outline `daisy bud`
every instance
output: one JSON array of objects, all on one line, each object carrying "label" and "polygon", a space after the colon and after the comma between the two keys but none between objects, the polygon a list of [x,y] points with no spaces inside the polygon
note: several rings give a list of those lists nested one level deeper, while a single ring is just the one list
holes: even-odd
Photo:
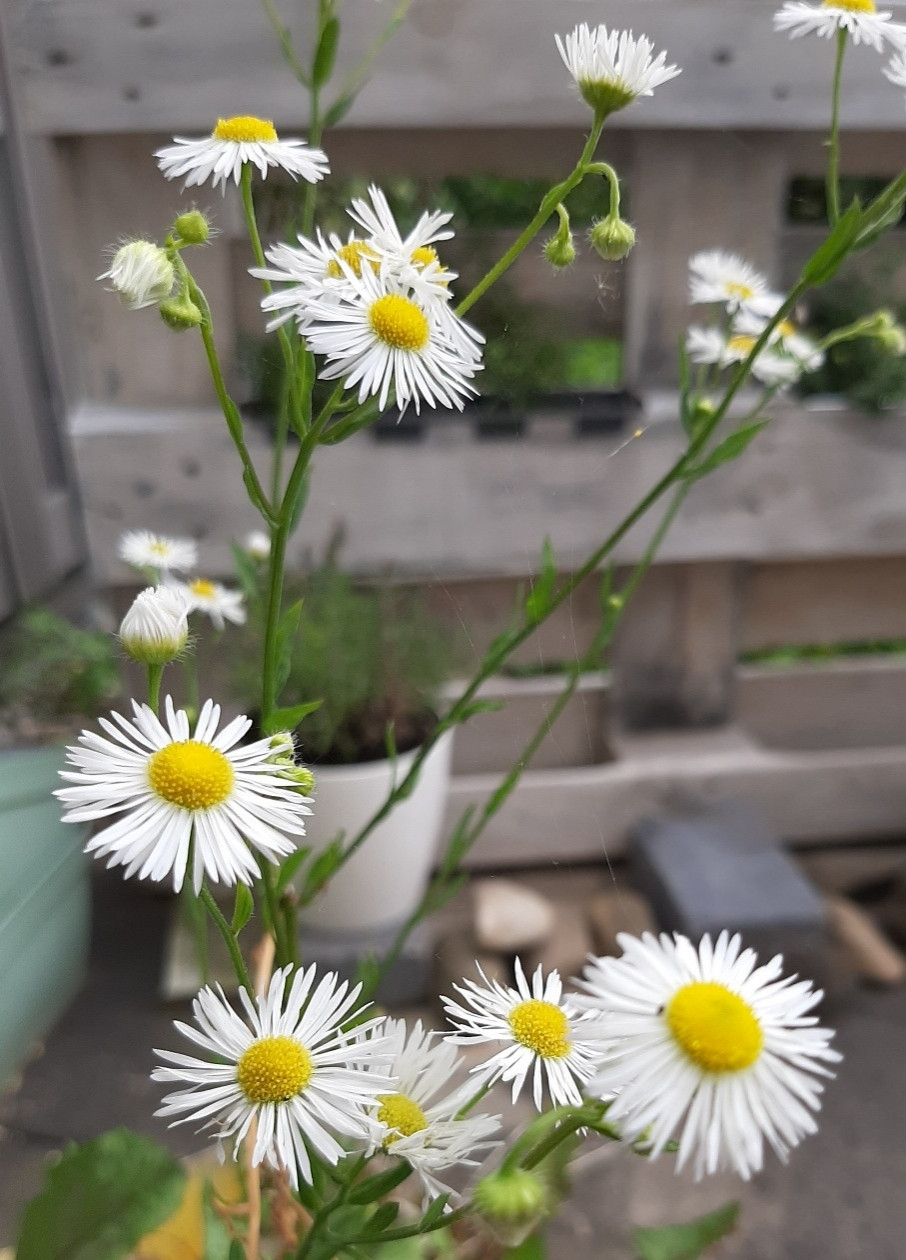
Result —
[{"label": "daisy bud", "polygon": [[275,758],[284,757],[294,757],[295,745],[291,731],[284,730],[273,734],[270,738],[269,745],[273,752]]},{"label": "daisy bud", "polygon": [[278,763],[280,776],[294,784],[296,788],[303,796],[308,797],[312,794],[315,786],[315,776],[309,767],[290,762],[285,765]]},{"label": "daisy bud", "polygon": [[188,638],[188,606],[183,596],[174,588],[162,585],[141,591],[124,617],[120,628],[119,637],[123,648],[132,659],[144,665],[163,665],[175,659],[185,648]]},{"label": "daisy bud", "polygon": [[480,1214],[497,1239],[509,1248],[517,1246],[532,1232],[550,1208],[550,1192],[543,1179],[536,1173],[519,1167],[512,1169],[502,1168],[481,1180],[474,1189],[473,1201]]},{"label": "daisy bud", "polygon": [[178,296],[159,303],[159,312],[165,323],[174,331],[184,331],[200,326],[203,319],[202,313],[198,306],[188,298],[184,296]]},{"label": "daisy bud", "polygon": [[898,323],[891,311],[885,309],[878,312],[876,317],[877,327],[874,336],[884,350],[894,356],[901,356],[906,355],[906,329]]},{"label": "daisy bud", "polygon": [[602,259],[609,261],[619,261],[626,257],[634,246],[636,237],[635,230],[617,215],[608,215],[608,217],[595,223],[590,232],[590,240],[593,247]]},{"label": "daisy bud", "polygon": [[160,303],[172,292],[175,282],[175,270],[165,251],[150,241],[140,239],[125,243],[115,253],[109,270],[96,278],[100,280],[110,279],[110,290],[116,293],[129,310],[134,310]]},{"label": "daisy bud", "polygon": [[559,269],[570,266],[575,260],[576,252],[570,227],[569,218],[564,206],[561,204],[557,206],[559,221],[558,231],[545,243],[543,252],[546,259],[552,266]]},{"label": "daisy bud", "polygon": [[246,553],[255,560],[264,561],[268,560],[270,555],[270,538],[264,531],[256,530],[248,533],[243,542],[243,548]]},{"label": "daisy bud", "polygon": [[184,243],[192,245],[204,244],[210,237],[210,225],[206,217],[201,211],[193,210],[179,215],[174,222],[174,231]]}]

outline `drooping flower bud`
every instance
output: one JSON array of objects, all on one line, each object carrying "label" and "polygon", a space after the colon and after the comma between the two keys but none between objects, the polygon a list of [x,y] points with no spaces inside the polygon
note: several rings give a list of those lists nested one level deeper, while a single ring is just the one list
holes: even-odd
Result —
[{"label": "drooping flower bud", "polygon": [[175,233],[185,244],[196,245],[204,244],[210,238],[211,230],[207,217],[200,211],[196,209],[181,214],[175,219],[173,227]]},{"label": "drooping flower bud", "polygon": [[159,303],[168,298],[175,284],[175,269],[165,251],[150,241],[139,239],[128,242],[117,249],[113,257],[109,270],[99,276],[97,280],[110,280],[110,291],[115,292],[129,309],[134,310]]},{"label": "drooping flower bud", "polygon": [[619,261],[626,257],[633,247],[636,239],[635,229],[616,214],[611,214],[604,219],[597,221],[592,227],[589,235],[592,246],[602,259],[609,261]]},{"label": "drooping flower bud", "polygon": [[119,634],[121,644],[131,658],[144,665],[163,665],[175,659],[185,648],[188,638],[188,605],[179,590],[169,586],[148,587],[139,593],[123,619]]},{"label": "drooping flower bud", "polygon": [[563,204],[558,204],[557,211],[559,218],[559,224],[557,232],[546,241],[543,251],[545,258],[553,267],[560,269],[570,266],[576,259],[576,251],[570,227],[568,214]]},{"label": "drooping flower bud", "polygon": [[884,350],[888,353],[897,357],[906,355],[906,330],[896,319],[890,310],[884,309],[877,312],[876,319],[876,329],[874,336]]},{"label": "drooping flower bud", "polygon": [[174,331],[185,331],[200,326],[203,320],[202,312],[198,306],[187,297],[182,294],[160,303],[159,310],[164,322]]}]

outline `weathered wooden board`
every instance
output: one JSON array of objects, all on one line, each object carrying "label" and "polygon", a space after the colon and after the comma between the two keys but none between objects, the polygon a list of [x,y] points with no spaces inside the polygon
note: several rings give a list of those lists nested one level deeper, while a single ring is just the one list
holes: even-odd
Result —
[{"label": "weathered wooden board", "polygon": [[[552,37],[582,21],[643,29],[683,67],[684,75],[620,117],[620,126],[686,128],[754,127],[792,130],[826,126],[833,45],[813,38],[795,41],[771,31],[772,4],[751,0],[616,0],[605,7],[575,0],[416,0],[402,29],[381,56],[374,76],[346,122],[355,127],[557,126],[586,123],[588,114],[572,88]],[[217,0],[22,0],[18,56],[29,77],[29,102],[35,126],[54,133],[205,129],[219,113],[257,112],[296,126],[304,115],[298,89],[281,64],[275,41],[259,3]],[[895,131],[904,126],[902,94],[880,75],[882,62],[874,51],[858,48],[849,57],[844,125]],[[391,1],[345,0],[342,69],[354,65],[391,11]]]}]

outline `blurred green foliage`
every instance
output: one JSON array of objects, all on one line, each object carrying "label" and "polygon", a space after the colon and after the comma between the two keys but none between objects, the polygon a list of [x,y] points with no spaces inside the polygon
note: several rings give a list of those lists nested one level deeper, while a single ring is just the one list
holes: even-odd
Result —
[{"label": "blurred green foliage", "polygon": [[24,610],[4,632],[2,667],[0,671],[0,707],[22,711],[41,721],[71,716],[93,716],[121,692],[115,640],[106,632],[82,629],[47,607],[37,606]]},{"label": "blurred green foliage", "polygon": [[738,659],[745,664],[764,664],[781,667],[804,662],[818,662],[845,658],[881,655],[906,655],[906,637],[895,639],[863,640],[837,643],[790,645],[773,648],[759,649],[742,653]]}]

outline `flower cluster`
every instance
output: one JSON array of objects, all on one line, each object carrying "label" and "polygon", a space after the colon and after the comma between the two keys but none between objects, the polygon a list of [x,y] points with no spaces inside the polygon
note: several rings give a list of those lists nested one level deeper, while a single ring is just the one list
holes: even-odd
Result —
[{"label": "flower cluster", "polygon": [[261,300],[264,310],[276,313],[271,328],[294,318],[311,351],[327,360],[320,373],[322,379],[342,379],[349,390],[357,390],[359,403],[373,396],[382,410],[392,396],[402,412],[410,403],[461,409],[474,390],[470,382],[480,368],[481,334],[456,316],[451,304],[453,273],[443,265],[434,246],[454,235],[447,226],[452,216],[442,211],[424,212],[410,233],[403,235],[383,191],[372,185],[368,201],[355,199],[347,212],[357,226],[344,241],[334,234],[309,239],[299,236],[297,245],[278,244],[265,253],[271,267],[253,270],[253,274],[281,288]]},{"label": "flower cluster", "polygon": [[[784,302],[783,297],[771,291],[766,278],[745,260],[729,252],[717,250],[696,254],[689,263],[689,295],[691,304],[709,304],[724,308],[722,319],[707,326],[694,325],[687,331],[686,348],[691,362],[724,369],[747,360]],[[823,351],[800,331],[792,319],[782,319],[770,330],[763,347],[752,361],[751,374],[768,388],[777,389],[793,384],[804,372],[816,370],[823,362]]]},{"label": "flower cluster", "polygon": [[[529,984],[517,962],[515,990],[487,980],[457,986],[466,1004],[444,1000],[455,1031],[445,1037],[388,1017],[365,1020],[354,1008],[359,993],[330,973],[315,986],[315,970],[279,970],[256,1002],[241,990],[244,1021],[222,994],[205,987],[194,1004],[196,1027],[176,1024],[210,1059],[158,1051],[168,1066],[155,1069],[154,1079],[186,1086],[165,1099],[159,1114],[214,1124],[218,1142],[238,1143],[254,1133],[253,1161],[284,1169],[294,1183],[311,1180],[310,1148],[332,1165],[350,1148],[400,1157],[418,1174],[428,1199],[451,1192],[438,1174],[456,1165],[471,1165],[494,1144],[500,1116],[470,1113],[473,1105],[494,1081],[511,1082],[514,1103],[530,1076],[534,1105],[541,1112],[545,1090],[556,1107],[604,1102],[608,1124],[619,1126],[625,1141],[655,1157],[676,1140],[678,1170],[690,1161],[697,1177],[730,1168],[746,1179],[762,1165],[765,1140],[782,1157],[814,1128],[824,1078],[840,1057],[829,1045],[833,1035],[810,1013],[822,995],[807,982],[782,976],[780,956],[759,968],[754,951],[742,949],[739,937],[722,933],[715,943],[705,936],[697,949],[684,937],[620,936],[621,958],[591,958],[579,986],[584,991],[565,998],[557,971],[544,978],[540,966]],[[457,1044],[489,1044],[501,1047],[473,1069],[473,1082],[461,1082]]]},{"label": "flower cluster", "polygon": [[[204,612],[217,630],[223,630],[226,621],[242,625],[246,619],[242,593],[202,576],[196,576],[183,581],[173,576],[177,573],[188,574],[198,565],[197,548],[194,540],[165,537],[146,530],[129,531],[120,538],[118,548],[120,558],[159,586],[164,586],[180,596],[188,612]],[[269,547],[267,536],[256,534],[252,541],[259,556],[263,545]],[[122,628],[121,637],[126,651],[130,651]],[[139,599],[149,599],[146,592]]]}]

